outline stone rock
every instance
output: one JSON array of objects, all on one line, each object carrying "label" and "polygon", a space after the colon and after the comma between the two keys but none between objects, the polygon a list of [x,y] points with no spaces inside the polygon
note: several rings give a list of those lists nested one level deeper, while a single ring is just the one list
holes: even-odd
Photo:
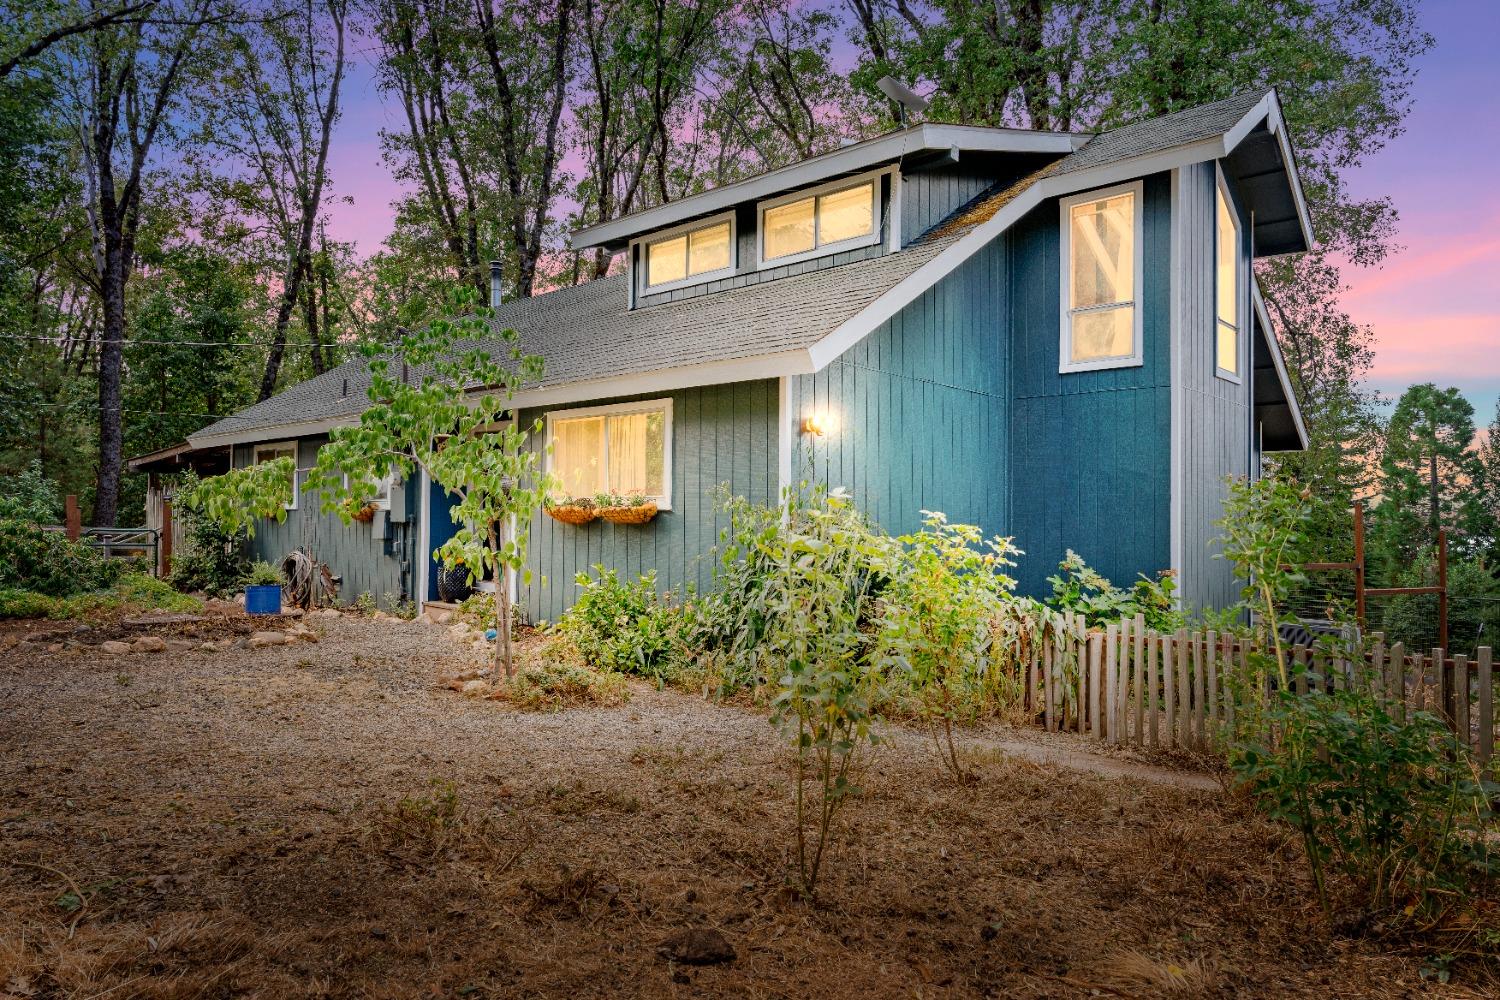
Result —
[{"label": "stone rock", "polygon": [[720,931],[709,928],[689,928],[676,933],[664,940],[658,947],[659,955],[674,962],[690,965],[709,965],[732,961],[737,957],[735,949]]},{"label": "stone rock", "polygon": [[303,617],[304,613],[302,609],[297,607],[283,607],[281,614],[282,617],[291,618],[299,618]]},{"label": "stone rock", "polygon": [[376,610],[371,616],[372,620],[377,621],[386,621],[390,620],[394,617],[381,610]]},{"label": "stone rock", "polygon": [[217,652],[220,648],[219,644],[211,640],[209,641],[205,641],[198,646],[198,650],[205,652]]},{"label": "stone rock", "polygon": [[55,642],[48,644],[47,649],[48,652],[60,652],[65,648],[62,642]]},{"label": "stone rock", "polygon": [[250,648],[261,648],[269,646],[282,645],[295,641],[287,633],[271,631],[256,631],[249,637],[248,644]]},{"label": "stone rock", "polygon": [[198,648],[198,644],[190,640],[178,639],[167,640],[166,645],[167,650],[173,652],[184,652],[193,650]]},{"label": "stone rock", "polygon": [[464,682],[461,689],[462,693],[467,695],[481,693],[488,689],[488,685],[485,681],[478,679],[473,679]]},{"label": "stone rock", "polygon": [[453,616],[453,612],[448,609],[433,607],[426,607],[425,614],[428,620],[434,624],[441,625],[446,624],[452,620]]},{"label": "stone rock", "polygon": [[342,617],[342,613],[337,608],[329,607],[315,613],[324,618],[338,618]]},{"label": "stone rock", "polygon": [[131,645],[136,652],[164,652],[167,648],[167,644],[160,636],[144,635],[136,638]]},{"label": "stone rock", "polygon": [[246,601],[245,594],[242,592],[234,596],[234,603],[242,607],[245,605]]},{"label": "stone rock", "polygon": [[108,640],[99,645],[100,651],[109,654],[115,655],[128,653],[133,651],[131,645],[121,641],[115,640]]}]

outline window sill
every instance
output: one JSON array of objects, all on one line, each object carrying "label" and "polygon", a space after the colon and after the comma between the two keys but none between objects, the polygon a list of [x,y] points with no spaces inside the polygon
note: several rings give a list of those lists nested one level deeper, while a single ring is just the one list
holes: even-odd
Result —
[{"label": "window sill", "polygon": [[1140,367],[1144,365],[1143,357],[1131,357],[1129,358],[1115,358],[1086,362],[1078,362],[1061,365],[1059,369],[1059,374],[1070,374],[1104,370]]}]

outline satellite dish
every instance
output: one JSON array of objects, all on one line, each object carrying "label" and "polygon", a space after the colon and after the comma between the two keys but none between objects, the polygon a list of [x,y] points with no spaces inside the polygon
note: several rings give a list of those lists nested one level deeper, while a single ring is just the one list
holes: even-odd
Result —
[{"label": "satellite dish", "polygon": [[930,102],[891,76],[885,76],[877,81],[877,87],[883,94],[897,104],[900,124],[906,126],[908,114],[919,114],[927,110]]}]

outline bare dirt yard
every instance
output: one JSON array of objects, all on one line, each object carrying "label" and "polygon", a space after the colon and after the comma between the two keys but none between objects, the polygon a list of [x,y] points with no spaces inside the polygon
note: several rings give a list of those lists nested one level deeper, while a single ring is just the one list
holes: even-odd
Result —
[{"label": "bare dirt yard", "polygon": [[[870,755],[815,906],[787,892],[792,824],[788,753],[763,714],[634,683],[627,705],[537,714],[442,687],[459,654],[445,629],[425,623],[344,618],[315,622],[322,641],[253,649],[173,648],[116,655],[34,641],[0,650],[0,997],[139,998],[240,997],[1364,997],[1493,995],[1486,984],[1436,986],[1420,979],[1421,959],[1323,930],[1293,842],[1201,778],[1179,780],[1109,757],[1097,766],[1063,742],[1002,733],[971,745],[978,781],[955,788],[922,734],[898,730]],[[691,928],[721,932],[735,958],[696,967],[663,956],[662,942]]]}]

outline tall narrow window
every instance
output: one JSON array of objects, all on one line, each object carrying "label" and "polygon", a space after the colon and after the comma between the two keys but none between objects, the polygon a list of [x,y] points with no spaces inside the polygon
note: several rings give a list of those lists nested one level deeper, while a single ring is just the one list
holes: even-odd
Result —
[{"label": "tall narrow window", "polygon": [[643,290],[654,291],[664,286],[704,280],[732,270],[733,227],[731,221],[726,218],[647,243],[644,248],[645,281]]},{"label": "tall narrow window", "polygon": [[561,493],[571,497],[588,496],[604,492],[628,496],[638,494],[654,500],[664,509],[670,508],[670,450],[671,400],[650,401],[554,412],[548,415],[550,451],[548,470],[561,481]]},{"label": "tall narrow window", "polygon": [[1240,289],[1239,234],[1238,225],[1222,187],[1216,185],[1215,282],[1216,291],[1215,346],[1216,369],[1218,374],[1235,378],[1239,378],[1240,338]]},{"label": "tall narrow window", "polygon": [[1139,216],[1139,183],[1067,199],[1062,202],[1062,326],[1060,371],[1076,371],[1141,364],[1141,228]]}]

